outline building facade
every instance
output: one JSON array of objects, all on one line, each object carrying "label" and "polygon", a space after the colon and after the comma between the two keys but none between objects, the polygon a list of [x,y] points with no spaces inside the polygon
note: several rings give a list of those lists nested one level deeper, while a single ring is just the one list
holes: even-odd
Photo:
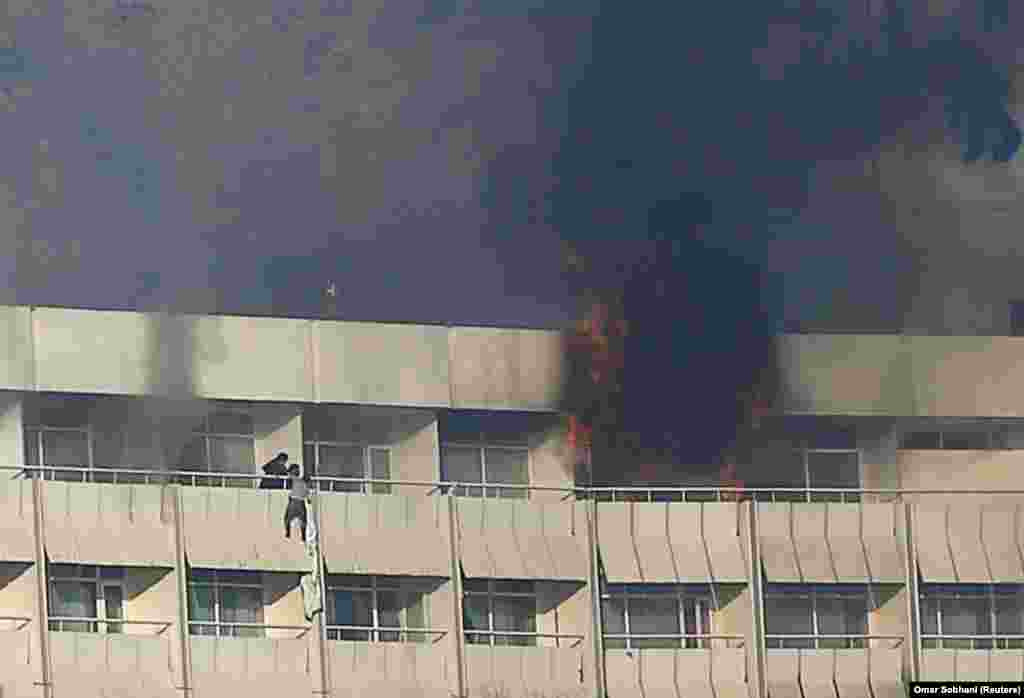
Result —
[{"label": "building facade", "polygon": [[[354,696],[713,696],[720,698],[903,696],[908,679],[1024,678],[1024,556],[1016,464],[1024,402],[1012,388],[1021,339],[805,335],[780,338],[783,410],[763,421],[750,461],[739,466],[747,490],[739,493],[681,475],[677,488],[588,488],[576,483],[558,405],[562,340],[555,332],[208,316],[183,319],[178,343],[162,318],[136,313],[4,306],[0,358],[0,497],[0,694],[6,697],[293,695]],[[310,546],[284,533],[285,491],[267,487],[259,466],[283,450],[316,473],[311,515],[318,531]]]}]

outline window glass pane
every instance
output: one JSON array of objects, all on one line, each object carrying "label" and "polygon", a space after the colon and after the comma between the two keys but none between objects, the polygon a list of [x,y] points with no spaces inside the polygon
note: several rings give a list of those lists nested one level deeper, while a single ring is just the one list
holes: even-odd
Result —
[{"label": "window glass pane", "polygon": [[[938,624],[938,620],[939,604],[937,599],[925,596],[922,600],[920,607],[922,635],[938,635],[939,631]],[[933,649],[939,646],[938,640],[932,638],[922,637],[922,647],[926,649]]]},{"label": "window glass pane", "polygon": [[[121,587],[108,585],[104,587],[105,618],[110,619],[123,619],[123,596]],[[108,633],[122,633],[123,625],[111,623],[106,625]]]},{"label": "window glass pane", "polygon": [[214,434],[254,435],[254,430],[253,420],[251,415],[239,412],[222,411],[213,413],[208,419],[208,425],[209,433]]},{"label": "window glass pane", "polygon": [[108,566],[103,566],[99,568],[100,576],[104,579],[124,579],[124,567]]},{"label": "window glass pane", "polygon": [[[333,599],[333,612],[332,625],[372,627],[372,595],[370,591],[336,591],[332,593]],[[343,640],[369,640],[369,633],[365,631],[343,629],[337,635]]]},{"label": "window glass pane", "polygon": [[816,452],[812,451],[807,454],[811,488],[860,488],[859,471],[859,459],[857,451],[847,452]]},{"label": "window glass pane", "polygon": [[[602,609],[603,632],[609,635],[626,634],[625,619],[625,601],[621,598],[612,597],[603,600]],[[604,645],[609,648],[626,648],[626,642],[625,638],[607,638]]]},{"label": "window glass pane", "polygon": [[[996,599],[996,633],[1002,635],[1013,635],[1020,636],[1024,635],[1024,622],[1022,622],[1022,614],[1024,614],[1024,607],[1021,595],[1017,594],[997,594]],[[1011,649],[1019,649],[1024,646],[1024,639],[1018,638],[1001,640],[997,647]]]},{"label": "window glass pane", "polygon": [[[218,437],[209,437],[210,459],[211,470],[220,472],[255,473],[255,466],[254,441],[249,438]],[[229,480],[227,484],[236,484],[244,486],[252,486],[252,483],[244,480]]]},{"label": "window glass pane", "polygon": [[47,570],[51,578],[52,577],[81,577],[82,575],[80,566],[73,564],[56,563],[48,565]]},{"label": "window glass pane", "polygon": [[190,470],[203,471],[208,470],[208,464],[206,453],[206,443],[204,437],[195,437],[185,444],[178,460],[177,469],[182,470]]},{"label": "window glass pane", "polygon": [[463,584],[464,592],[473,592],[486,593],[489,589],[488,579],[465,579]]},{"label": "window glass pane", "polygon": [[51,585],[51,615],[59,617],[90,618],[97,618],[96,587],[94,583],[71,581],[53,581]]},{"label": "window glass pane", "polygon": [[[401,627],[401,608],[400,593],[392,590],[379,590],[377,596],[378,626],[382,628],[396,628]],[[395,642],[399,640],[399,632],[380,632],[379,641],[390,642]]]},{"label": "window glass pane", "polygon": [[989,445],[987,432],[983,431],[943,431],[942,447],[946,450],[987,450]]},{"label": "window glass pane", "polygon": [[[476,630],[489,630],[489,601],[487,596],[478,596],[473,595],[465,597],[463,605],[464,615],[464,626],[467,631]],[[490,636],[486,634],[475,634],[467,633],[466,642],[472,644],[490,644],[491,640]]]},{"label": "window glass pane", "polygon": [[[524,449],[501,449],[489,448],[485,450],[486,482],[493,483],[525,485],[529,483],[528,474],[528,451]],[[500,489],[488,488],[488,496],[497,496],[509,498],[527,498],[527,491],[522,489]]]},{"label": "window glass pane", "polygon": [[[983,597],[961,597],[956,599],[943,599],[941,607],[942,615],[942,635],[991,635],[990,610],[989,598]],[[988,647],[991,643],[987,640],[951,639],[943,641],[942,646],[946,648],[971,649]]]},{"label": "window glass pane", "polygon": [[939,449],[940,445],[940,436],[939,432],[911,432],[904,435],[901,444],[901,449],[912,450],[928,450]]},{"label": "window glass pane", "polygon": [[[262,590],[258,589],[239,587],[221,587],[220,591],[221,603],[221,623],[246,623],[259,624],[263,623],[263,613]],[[263,633],[263,628],[233,628],[221,633],[229,635],[244,637],[261,637]]]},{"label": "window glass pane", "polygon": [[[391,478],[390,460],[390,452],[388,449],[376,448],[370,449],[371,473],[373,479],[383,480],[387,480]],[[372,485],[371,491],[375,494],[391,494],[391,484],[378,483]]]},{"label": "window glass pane", "polygon": [[[442,461],[444,472],[444,480],[451,482],[468,482],[473,483],[482,482],[481,452],[479,448],[452,446],[443,446],[442,451]],[[456,493],[465,496],[482,496],[482,488],[457,488]]]},{"label": "window glass pane", "polygon": [[[765,603],[766,626],[768,635],[809,635],[813,633],[813,626],[811,601],[809,597],[785,596],[774,596],[766,596]],[[785,640],[781,646],[788,647],[802,647],[811,648],[814,644],[814,640]]]},{"label": "window glass pane", "polygon": [[54,401],[45,401],[35,410],[27,410],[30,422],[37,426],[68,428],[81,428],[89,425],[88,411],[93,401],[87,398],[78,398],[69,397],[58,399]]},{"label": "window glass pane", "polygon": [[257,586],[262,586],[262,575],[260,572],[243,570],[218,570],[216,576],[217,580],[222,584],[240,586],[246,585]]},{"label": "window glass pane", "polygon": [[357,575],[330,575],[328,579],[328,583],[330,587],[345,587],[368,588],[372,587],[371,579],[367,576]]},{"label": "window glass pane", "polygon": [[[772,468],[758,469],[751,476],[747,486],[755,488],[806,488],[804,461],[804,452],[800,450],[789,450],[772,460]],[[775,492],[775,501],[805,501],[806,495],[801,492]],[[757,494],[757,499],[770,499],[768,493]]]},{"label": "window glass pane", "polygon": [[38,437],[40,432],[32,430],[26,430],[24,440],[26,465],[31,466],[40,466]]},{"label": "window glass pane", "polygon": [[[817,599],[818,635],[866,635],[867,606],[866,598],[832,596],[827,594],[820,594]],[[845,648],[862,646],[862,639],[826,638],[819,640],[818,648]]]},{"label": "window glass pane", "polygon": [[[631,636],[644,635],[667,635],[680,633],[680,610],[675,598],[630,598],[628,607]],[[676,638],[631,638],[631,645],[638,648],[671,648],[680,646],[680,640]]]},{"label": "window glass pane", "polygon": [[[364,449],[360,446],[345,445],[335,446],[321,445],[319,451],[319,462],[320,474],[328,477],[365,479],[365,472]],[[342,492],[362,492],[363,483],[358,482],[331,482],[327,488],[331,491]]]},{"label": "window glass pane", "polygon": [[88,439],[87,434],[82,432],[65,432],[45,431],[43,435],[43,461],[45,465],[62,466],[77,466],[84,467],[89,465]]},{"label": "window glass pane", "polygon": [[[495,597],[493,601],[494,631],[536,632],[535,622],[536,610],[536,602],[534,598],[512,597]],[[495,636],[495,644],[531,646],[536,644],[536,638],[525,636]]]}]

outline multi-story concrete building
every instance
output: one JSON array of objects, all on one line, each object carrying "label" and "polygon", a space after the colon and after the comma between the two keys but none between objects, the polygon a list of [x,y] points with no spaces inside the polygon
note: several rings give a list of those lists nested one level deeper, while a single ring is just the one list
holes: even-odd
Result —
[{"label": "multi-story concrete building", "polygon": [[[0,445],[5,476],[0,479],[0,693],[6,698],[265,695],[384,696],[653,696],[739,698],[902,696],[909,678],[1021,678],[1024,673],[1024,565],[1016,453],[1024,404],[1012,388],[1021,339],[826,335],[781,337],[783,414],[764,419],[752,460],[740,469],[748,489],[740,495],[681,475],[678,488],[585,489],[576,484],[557,413],[561,341],[557,332],[205,316],[174,323],[138,313],[5,306],[0,312],[4,342],[0,356]],[[311,545],[283,537],[286,491],[261,487],[259,466],[282,450],[316,470]]]}]

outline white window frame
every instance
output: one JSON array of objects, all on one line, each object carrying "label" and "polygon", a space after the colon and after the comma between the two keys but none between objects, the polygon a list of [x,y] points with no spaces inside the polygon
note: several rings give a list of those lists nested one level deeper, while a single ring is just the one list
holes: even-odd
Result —
[{"label": "white window frame", "polygon": [[210,429],[210,418],[218,414],[231,414],[244,415],[252,420],[253,416],[250,410],[236,406],[216,405],[214,409],[207,415],[203,417],[200,428],[193,430],[187,445],[198,439],[202,439],[204,460],[200,468],[193,471],[188,464],[181,465],[187,472],[195,472],[202,475],[182,476],[188,485],[194,481],[198,484],[205,482],[199,478],[206,477],[212,485],[216,480],[216,475],[224,471],[214,470],[211,461],[211,439],[225,439],[246,440],[251,442],[254,456],[253,463],[248,465],[249,471],[254,477],[247,479],[236,478],[222,479],[222,485],[249,488],[257,488],[261,478],[255,477],[256,473],[256,432],[254,423],[253,433],[249,434],[224,432],[215,432]]},{"label": "white window frame", "polygon": [[[898,450],[965,450],[963,449],[946,449],[944,443],[947,433],[958,436],[968,431],[983,432],[986,437],[986,445],[984,449],[966,449],[970,450],[1018,450],[1003,446],[996,445],[996,439],[1004,437],[1003,428],[1008,427],[1024,428],[1020,423],[1002,422],[997,422],[983,424],[969,423],[961,425],[959,431],[957,424],[946,423],[935,425],[933,429],[927,425],[923,425],[919,428],[913,427],[905,428],[901,434]],[[938,444],[935,448],[917,449],[904,447],[906,436],[920,433],[938,434]],[[972,427],[975,429],[967,429],[963,427]]]},{"label": "white window frame", "polygon": [[[468,590],[464,588],[463,595],[464,599],[468,597],[486,598],[488,606],[487,627],[484,631],[464,629],[465,640],[467,644],[495,646],[495,639],[500,636],[509,637],[518,637],[535,640],[533,645],[526,644],[525,646],[536,646],[539,636],[535,634],[531,635],[505,635],[505,631],[499,631],[495,628],[494,619],[494,604],[495,598],[527,598],[533,600],[533,616],[535,630],[537,626],[537,613],[538,597],[536,582],[529,580],[514,580],[528,582],[532,585],[532,592],[496,591],[496,582],[513,580],[487,579],[487,591]],[[469,642],[469,636],[486,637],[488,642]],[[484,581],[479,578],[472,581]]]},{"label": "white window frame", "polygon": [[[332,629],[328,627],[328,640],[367,642],[416,642],[408,638],[415,636],[421,637],[425,640],[428,636],[427,630],[430,626],[429,591],[426,586],[402,579],[379,575],[328,575],[326,587],[328,598],[328,618],[333,616],[334,592],[339,591],[371,594],[371,625],[354,629]],[[400,599],[400,628],[394,628],[381,625],[379,609],[379,591],[389,591],[398,592]],[[415,630],[408,625],[408,597],[415,594],[421,595],[424,612],[424,628]],[[357,576],[368,581],[367,585],[361,586],[332,583],[332,579],[336,580],[340,576]],[[355,633],[366,633],[366,639],[357,639],[341,637],[344,632]],[[399,636],[397,640],[383,640],[379,637],[383,632]],[[335,633],[337,637],[331,637],[329,633]]]},{"label": "white window frame", "polygon": [[[986,584],[984,592],[968,591],[958,592],[945,589],[930,592],[927,587],[922,587],[919,594],[919,604],[923,607],[925,600],[938,600],[936,611],[936,623],[937,635],[925,636],[923,618],[920,627],[922,643],[934,643],[934,648],[945,649],[947,642],[951,649],[962,648],[962,643],[970,642],[970,649],[1021,649],[1024,645],[1024,640],[1003,636],[998,632],[996,599],[1002,596],[1008,596],[1012,594],[997,594],[997,584]],[[987,634],[979,634],[966,639],[944,639],[943,620],[945,602],[956,602],[966,598],[973,599],[985,599],[987,606],[987,613],[991,632]],[[1024,587],[1020,587],[1016,595],[1021,601],[1021,615],[1024,616]],[[1017,647],[1010,647],[1012,642]]]},{"label": "white window frame", "polygon": [[[125,609],[127,598],[125,592],[124,569],[116,566],[67,564],[61,563],[50,563],[48,572],[49,592],[55,595],[54,585],[63,582],[96,585],[96,617],[104,621],[49,620],[49,630],[63,631],[64,623],[72,623],[77,624],[88,623],[90,629],[86,632],[114,634],[124,633]],[[110,618],[107,609],[107,589],[110,587],[118,588],[121,598],[121,618],[116,619]],[[78,574],[54,576],[51,569],[56,566],[77,568]],[[120,577],[103,577],[103,568],[110,569],[120,569]],[[81,567],[93,567],[94,575],[81,575]],[[76,628],[75,632],[84,632]]]},{"label": "white window frame", "polygon": [[[467,490],[457,492],[458,496],[486,498],[500,498],[497,493],[502,488],[508,488],[511,483],[495,483],[487,481],[487,473],[486,450],[497,450],[525,452],[527,475],[525,487],[520,486],[513,489],[523,492],[522,497],[509,497],[513,499],[530,499],[529,487],[532,483],[533,464],[531,450],[528,445],[505,443],[466,442],[455,441],[441,442],[441,453],[447,447],[474,449],[478,450],[481,468],[481,481],[478,486],[481,491],[481,495],[469,494],[471,490],[477,488],[477,483],[468,483],[464,486],[455,488],[459,490]],[[490,495],[488,490],[494,490],[496,494]],[[451,482],[450,478],[445,480]]]},{"label": "white window frame", "polygon": [[[849,591],[835,590],[815,585],[799,592],[780,592],[766,588],[764,594],[765,601],[769,598],[779,598],[790,599],[797,598],[810,599],[811,605],[811,622],[813,639],[805,640],[801,638],[799,633],[791,634],[799,639],[795,641],[813,641],[815,650],[820,648],[820,639],[818,601],[821,598],[845,599],[859,595]],[[766,645],[771,649],[785,649],[782,645],[788,635],[774,633],[769,636],[766,619],[765,628]],[[869,587],[863,591],[868,615],[865,619],[865,627],[870,633],[871,590]],[[859,649],[854,643],[867,643],[867,639],[857,639],[852,637],[841,642],[849,643],[846,649]],[[840,640],[832,640],[825,637],[826,642],[840,642]],[[771,643],[779,644],[771,647]]]},{"label": "white window frame", "polygon": [[[623,604],[625,646],[627,650],[642,649],[634,646],[634,642],[643,640],[643,638],[631,639],[630,603],[633,599],[642,600],[660,600],[671,599],[675,601],[680,631],[682,635],[690,634],[686,627],[686,604],[691,601],[694,605],[696,629],[695,634],[712,634],[714,625],[713,600],[711,593],[693,593],[677,585],[663,591],[630,591],[638,585],[619,584],[606,585],[601,597],[603,613],[603,601],[621,600]],[[676,640],[679,644],[679,648],[690,649],[698,648],[703,649],[710,647],[710,639],[680,638]],[[602,617],[602,632],[607,635],[604,622]],[[608,585],[616,589],[614,593],[607,591]],[[705,628],[705,614],[707,623]]]},{"label": "white window frame", "polygon": [[[54,427],[41,424],[37,425],[28,425],[23,428],[27,436],[31,435],[35,444],[36,453],[39,461],[37,466],[44,469],[43,474],[44,479],[49,480],[65,479],[56,477],[61,473],[81,473],[82,482],[89,482],[97,471],[94,458],[94,432],[92,425],[88,424],[78,427]],[[45,433],[68,433],[85,434],[87,446],[87,464],[82,466],[55,465],[51,467],[47,463],[44,447]]]},{"label": "white window frame", "polygon": [[[315,474],[319,476],[323,475],[320,466],[320,447],[360,448],[362,452],[363,470],[363,479],[368,480],[373,480],[372,461],[372,454],[377,451],[382,451],[388,454],[389,480],[392,479],[393,449],[391,445],[366,442],[340,441],[313,439],[305,441],[304,446],[313,449],[314,461],[311,465]],[[328,481],[321,483],[321,488],[327,491],[354,494],[389,494],[393,491],[391,484],[369,484],[363,480],[357,483],[359,487],[358,492],[350,490],[334,489],[343,483]]]},{"label": "white window frame", "polygon": [[[263,591],[264,587],[262,573],[253,571],[233,570],[224,570],[201,568],[205,572],[211,573],[212,580],[194,580],[192,574],[193,570],[189,570],[187,585],[189,591],[194,587],[213,589],[214,613],[213,625],[193,625],[194,621],[205,623],[209,621],[195,621],[191,616],[191,594],[188,599],[189,631],[190,635],[200,635],[220,637],[266,637],[265,628],[252,628],[252,635],[239,633],[245,629],[229,625],[225,626],[221,623],[232,623],[222,619],[222,593],[224,589],[255,589],[260,591],[260,614],[265,621],[266,606]],[[259,580],[251,583],[240,583],[236,581],[224,582],[219,578],[222,573],[231,574],[238,574],[244,572]],[[214,632],[195,632],[201,629],[209,629]]]}]

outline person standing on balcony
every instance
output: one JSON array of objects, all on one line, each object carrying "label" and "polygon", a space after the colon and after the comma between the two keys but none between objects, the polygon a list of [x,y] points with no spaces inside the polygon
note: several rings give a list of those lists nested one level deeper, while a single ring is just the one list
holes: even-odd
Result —
[{"label": "person standing on balcony", "polygon": [[284,489],[284,479],[288,473],[287,463],[288,461],[288,456],[286,452],[281,452],[261,468],[266,476],[261,479],[260,485],[260,489]]},{"label": "person standing on balcony", "polygon": [[295,518],[300,521],[301,540],[305,542],[307,522],[306,499],[309,493],[309,473],[302,475],[299,464],[293,464],[289,470],[291,485],[288,503],[284,517],[285,537],[290,539],[290,531],[291,523]]}]

